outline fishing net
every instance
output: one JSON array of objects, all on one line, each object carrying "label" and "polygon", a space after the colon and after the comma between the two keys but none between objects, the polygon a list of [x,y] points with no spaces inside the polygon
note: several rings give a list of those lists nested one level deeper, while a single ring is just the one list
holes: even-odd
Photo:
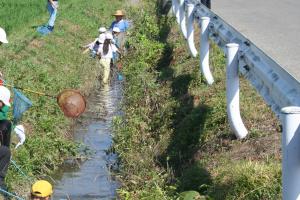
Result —
[{"label": "fishing net", "polygon": [[79,91],[70,89],[65,89],[67,90],[63,90],[57,97],[57,102],[61,109],[65,115],[65,116],[73,118],[78,117],[85,111],[86,106],[86,102],[83,96],[81,95]]},{"label": "fishing net", "polygon": [[14,94],[13,107],[13,116],[14,122],[18,122],[21,118],[24,112],[29,109],[32,105],[32,102],[22,93],[18,90],[14,88],[13,90]]}]

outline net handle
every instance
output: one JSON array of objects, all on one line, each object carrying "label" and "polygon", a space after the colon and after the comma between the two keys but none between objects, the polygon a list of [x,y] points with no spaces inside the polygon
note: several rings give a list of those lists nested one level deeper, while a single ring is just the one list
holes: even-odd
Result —
[{"label": "net handle", "polygon": [[26,89],[21,87],[15,86],[5,83],[4,84],[4,85],[10,87],[25,91],[36,94],[41,96],[45,96],[56,99],[56,96],[48,94],[41,92],[35,91],[28,89]]}]

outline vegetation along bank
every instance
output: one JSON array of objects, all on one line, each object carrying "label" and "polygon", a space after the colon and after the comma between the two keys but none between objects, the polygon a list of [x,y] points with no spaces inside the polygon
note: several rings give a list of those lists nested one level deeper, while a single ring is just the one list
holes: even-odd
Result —
[{"label": "vegetation along bank", "polygon": [[[90,0],[78,0],[60,1],[58,14],[55,26],[54,32],[44,38],[36,32],[36,27],[45,23],[49,18],[46,8],[46,1],[34,0],[25,1],[19,0],[11,0],[0,3],[0,24],[8,33],[9,44],[0,46],[0,66],[6,81],[17,86],[56,95],[65,88],[72,88],[79,89],[87,95],[95,82],[97,70],[95,60],[86,55],[82,55],[81,46],[89,42],[98,36],[99,25],[108,27],[113,19],[111,13],[122,6],[123,1],[117,0],[108,1]],[[36,178],[44,178],[51,180],[48,176],[59,167],[66,157],[76,157],[78,144],[72,143],[72,125],[74,121],[64,117],[58,106],[55,99],[24,92],[33,103],[33,107],[26,112],[22,120],[26,130],[26,142],[16,150],[12,150],[12,158],[25,174],[21,174],[11,163],[6,181],[10,190],[25,197],[30,191],[29,187]]]},{"label": "vegetation along bank", "polygon": [[[204,199],[281,199],[281,184],[280,127],[279,122],[269,108],[254,90],[245,80],[241,79],[241,115],[250,132],[248,138],[243,140],[236,140],[227,120],[225,97],[225,58],[223,52],[215,46],[211,47],[210,62],[215,80],[214,86],[208,86],[199,71],[199,60],[190,56],[184,39],[173,17],[161,14],[160,1],[142,0],[140,6],[131,10],[130,15],[135,25],[129,40],[130,49],[128,55],[123,64],[123,72],[126,78],[123,107],[124,115],[114,120],[116,133],[114,149],[120,156],[120,171],[118,175],[123,184],[119,192],[121,199],[183,199],[188,196],[197,196]],[[199,31],[195,34],[198,41]]]},{"label": "vegetation along bank", "polygon": [[[121,199],[178,199],[186,191],[197,191],[203,198],[212,199],[280,199],[281,190],[279,124],[270,110],[246,81],[242,80],[241,99],[242,116],[250,133],[247,139],[239,141],[234,138],[227,120],[225,98],[225,62],[223,53],[216,47],[212,46],[211,61],[216,82],[213,86],[208,87],[199,72],[199,61],[189,56],[186,44],[173,17],[162,15],[158,1],[141,0],[138,6],[127,11],[135,26],[130,32],[129,44],[130,48],[127,56],[123,61],[123,73],[126,78],[123,107],[124,115],[115,119],[115,144],[114,149],[119,155],[121,164],[118,176],[123,183],[119,193]],[[40,37],[35,31],[35,26],[40,25],[48,19],[44,1],[30,0],[25,3],[20,0],[11,0],[0,6],[0,24],[8,31],[10,44],[0,47],[0,65],[6,80],[19,86],[56,94],[63,88],[80,88],[86,91],[92,86],[96,75],[95,60],[82,56],[79,46],[88,42],[97,35],[96,29],[99,25],[108,26],[112,20],[110,14],[125,1],[73,0],[60,2],[60,11],[56,23],[55,31],[47,37]],[[29,178],[45,177],[58,167],[66,157],[76,156],[77,145],[71,141],[70,126],[73,122],[62,115],[53,99],[27,94],[35,105],[22,117],[27,131],[27,140],[24,146],[13,152],[13,158]],[[28,193],[31,181],[11,165],[7,179],[10,189],[22,194]]]}]

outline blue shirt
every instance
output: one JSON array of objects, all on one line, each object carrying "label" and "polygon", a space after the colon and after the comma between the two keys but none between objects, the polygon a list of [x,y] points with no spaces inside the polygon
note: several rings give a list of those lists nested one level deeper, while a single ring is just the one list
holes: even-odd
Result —
[{"label": "blue shirt", "polygon": [[121,19],[123,20],[121,20],[118,22],[114,21],[114,23],[113,21],[110,27],[111,32],[114,27],[118,27],[120,30],[120,32],[126,32],[128,30],[129,26],[129,25],[128,21]]}]

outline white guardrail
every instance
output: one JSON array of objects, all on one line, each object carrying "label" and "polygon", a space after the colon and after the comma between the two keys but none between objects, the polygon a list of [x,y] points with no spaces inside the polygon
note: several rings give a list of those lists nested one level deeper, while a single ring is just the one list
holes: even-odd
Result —
[{"label": "white guardrail", "polygon": [[282,142],[282,148],[283,158],[282,162],[283,200],[300,200],[300,83],[289,74],[281,67],[240,33],[233,28],[218,16],[198,1],[196,0],[172,0],[172,10],[183,34],[187,41],[190,52],[192,56],[196,57],[198,53],[194,43],[194,21],[198,22],[201,30],[200,41],[200,69],[206,80],[209,85],[213,84],[214,80],[209,67],[209,40],[215,42],[225,53],[227,58],[226,79],[226,89],[227,111],[230,124],[237,138],[240,139],[246,137],[248,132],[243,123],[240,115],[239,96],[239,73],[245,77],[259,93],[280,119],[283,125]]}]

